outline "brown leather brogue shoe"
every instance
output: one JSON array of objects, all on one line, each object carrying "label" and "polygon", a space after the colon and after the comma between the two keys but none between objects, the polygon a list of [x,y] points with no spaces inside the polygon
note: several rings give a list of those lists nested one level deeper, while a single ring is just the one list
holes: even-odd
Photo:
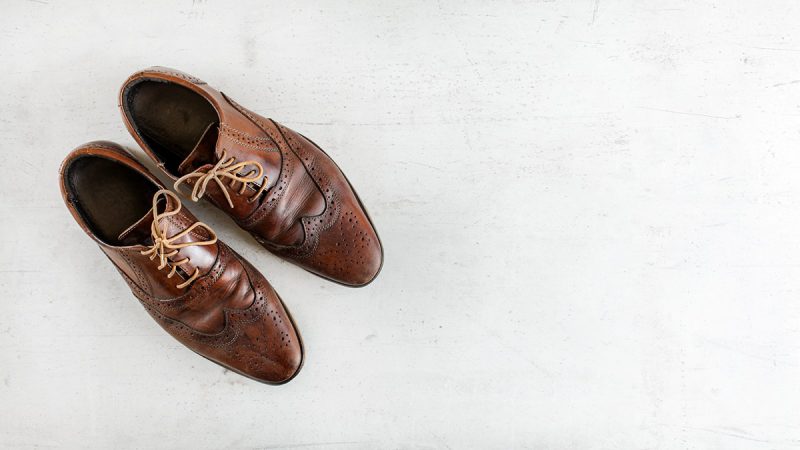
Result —
[{"label": "brown leather brogue shoe", "polygon": [[248,110],[197,78],[171,69],[155,67],[135,73],[122,86],[119,102],[127,128],[145,151],[175,182],[175,187],[191,191],[191,200],[206,198],[233,218],[241,227],[249,232],[268,250],[318,275],[349,286],[363,286],[374,279],[382,266],[383,256],[382,247],[370,219],[353,188],[333,160],[315,144],[300,134]]},{"label": "brown leather brogue shoe", "polygon": [[233,371],[265,383],[278,384],[289,381],[300,369],[303,357],[302,343],[291,318],[279,297],[261,273],[218,239],[213,231],[182,207],[179,197],[164,188],[156,177],[118,145],[108,142],[93,142],[79,147],[67,156],[60,169],[60,186],[67,207],[80,225],[110,259],[141,303],[158,324],[179,341],[197,353]]}]

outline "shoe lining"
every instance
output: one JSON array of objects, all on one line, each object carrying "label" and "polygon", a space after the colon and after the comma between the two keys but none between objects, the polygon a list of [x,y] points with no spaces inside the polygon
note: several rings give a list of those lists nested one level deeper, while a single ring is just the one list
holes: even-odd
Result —
[{"label": "shoe lining", "polygon": [[125,93],[126,114],[137,132],[162,162],[170,173],[177,175],[178,166],[184,161],[202,137],[209,125],[219,122],[219,117],[212,105],[204,97],[189,89],[177,84],[160,80],[144,79],[128,87]]},{"label": "shoe lining", "polygon": [[91,231],[103,241],[112,245],[122,245],[119,240],[120,234],[143,216],[150,210],[152,197],[159,188],[148,178],[126,165],[106,158],[95,156],[82,156],[73,161],[66,170],[67,189],[71,201]]}]

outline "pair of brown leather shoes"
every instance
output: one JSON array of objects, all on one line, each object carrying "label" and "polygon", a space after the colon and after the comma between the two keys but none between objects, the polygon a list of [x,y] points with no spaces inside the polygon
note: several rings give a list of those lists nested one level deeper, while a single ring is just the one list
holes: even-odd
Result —
[{"label": "pair of brown leather shoes", "polygon": [[[199,79],[171,69],[155,67],[135,73],[121,87],[119,103],[126,126],[143,149],[191,200],[207,199],[230,216],[268,250],[320,276],[348,286],[364,286],[373,280],[382,266],[382,246],[367,213],[345,175],[324,151],[300,134],[248,110]],[[119,145],[98,140],[81,146],[70,153],[60,168],[60,184],[65,203],[79,224],[109,258],[148,312],[166,331],[195,352],[238,373],[266,383],[281,384],[295,377],[303,361],[303,349],[299,334],[283,302],[260,272],[216,237],[216,233],[183,208],[180,199]]]}]

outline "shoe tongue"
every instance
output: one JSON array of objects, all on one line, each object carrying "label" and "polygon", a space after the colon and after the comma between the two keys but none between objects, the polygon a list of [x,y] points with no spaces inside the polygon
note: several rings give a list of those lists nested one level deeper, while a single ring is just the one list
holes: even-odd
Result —
[{"label": "shoe tongue", "polygon": [[151,207],[140,219],[135,222],[120,234],[118,238],[119,242],[124,246],[139,245],[148,245],[152,242],[151,233],[151,226],[153,219],[153,213]]},{"label": "shoe tongue", "polygon": [[[152,238],[151,227],[153,220],[153,212],[152,207],[142,216],[120,234],[118,238],[120,244],[125,246],[138,245],[152,245]],[[157,203],[158,212],[163,212],[166,207],[166,201],[162,196]]]},{"label": "shoe tongue", "polygon": [[216,150],[216,146],[218,138],[218,126],[216,122],[209,124],[198,141],[194,148],[185,159],[178,167],[178,174],[185,175],[201,167],[215,164],[217,160]]}]

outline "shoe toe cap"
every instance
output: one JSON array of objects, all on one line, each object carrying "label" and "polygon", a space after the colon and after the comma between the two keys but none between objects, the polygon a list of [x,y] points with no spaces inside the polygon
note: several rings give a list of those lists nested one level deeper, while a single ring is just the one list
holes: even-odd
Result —
[{"label": "shoe toe cap", "polygon": [[276,348],[272,348],[268,351],[263,352],[258,359],[262,362],[259,366],[252,368],[251,375],[260,381],[271,384],[282,384],[287,382],[294,378],[301,369],[303,361],[303,352],[302,345],[295,339],[288,342],[284,341]]},{"label": "shoe toe cap", "polygon": [[382,245],[372,225],[365,215],[345,214],[341,221],[321,234],[316,250],[307,261],[301,262],[306,268],[322,276],[345,285],[356,287],[365,286],[374,280],[380,271],[383,263],[383,250]]}]

